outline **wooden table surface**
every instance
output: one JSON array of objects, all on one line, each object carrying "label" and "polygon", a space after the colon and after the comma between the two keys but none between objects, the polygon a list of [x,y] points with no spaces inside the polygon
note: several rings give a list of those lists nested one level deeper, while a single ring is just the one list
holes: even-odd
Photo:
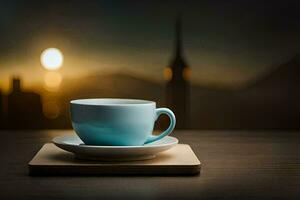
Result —
[{"label": "wooden table surface", "polygon": [[202,164],[200,176],[178,177],[125,176],[121,177],[117,176],[111,177],[100,176],[96,177],[30,177],[27,173],[27,164],[44,143],[49,142],[54,136],[71,133],[73,131],[59,130],[47,131],[0,131],[2,139],[0,155],[1,162],[0,173],[0,199],[13,199],[17,198],[36,199],[89,199],[93,198],[104,199],[229,199],[300,199],[300,132],[270,131],[176,131],[173,135],[179,138],[180,142],[190,144]]}]

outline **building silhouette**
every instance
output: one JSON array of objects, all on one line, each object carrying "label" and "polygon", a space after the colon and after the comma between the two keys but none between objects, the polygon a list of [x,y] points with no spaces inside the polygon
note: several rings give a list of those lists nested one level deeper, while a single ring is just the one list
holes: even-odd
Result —
[{"label": "building silhouette", "polygon": [[175,114],[177,119],[176,128],[182,129],[189,127],[189,118],[190,96],[189,73],[189,68],[184,58],[183,54],[182,39],[181,20],[179,17],[176,21],[175,32],[175,43],[174,56],[171,61],[168,67],[164,71],[164,75],[167,80],[166,91],[166,96],[167,106],[172,109]]},{"label": "building silhouette", "polygon": [[1,89],[0,91],[0,127],[1,129],[4,125],[4,110],[3,99],[3,95]]},{"label": "building silhouette", "polygon": [[7,114],[8,128],[39,128],[43,127],[44,119],[42,111],[42,106],[41,97],[39,94],[32,92],[28,92],[22,91],[20,78],[14,76],[11,81],[11,87],[10,92],[7,97]]}]

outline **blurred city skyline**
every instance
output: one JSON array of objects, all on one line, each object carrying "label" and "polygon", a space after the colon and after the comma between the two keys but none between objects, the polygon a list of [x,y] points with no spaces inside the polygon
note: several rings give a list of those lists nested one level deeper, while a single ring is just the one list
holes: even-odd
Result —
[{"label": "blurred city skyline", "polygon": [[191,1],[133,1],[125,3],[121,1],[45,1],[41,2],[12,0],[8,2],[0,2],[0,29],[1,33],[0,42],[0,89],[7,91],[10,77],[17,75],[22,77],[25,88],[40,87],[44,82],[44,78],[47,72],[40,64],[40,54],[45,48],[55,47],[60,49],[63,53],[65,58],[63,67],[58,72],[62,75],[63,80],[82,77],[97,73],[101,74],[114,73],[127,73],[133,76],[145,78],[155,82],[164,83],[163,70],[169,62],[172,54],[173,38],[173,24],[177,15],[181,13],[183,21],[183,35],[185,54],[193,72],[191,78],[193,84],[232,88],[241,86],[267,71],[274,65],[279,65],[289,60],[299,52],[299,3],[295,1],[274,2],[264,1],[233,1],[229,2],[219,1],[203,1],[199,2]]},{"label": "blurred city skyline", "polygon": [[[13,0],[8,2],[0,2],[0,116],[1,121],[0,128],[71,128],[69,116],[69,103],[71,99],[86,98],[124,98],[147,99],[157,102],[157,107],[169,107],[174,111],[178,119],[177,128],[226,129],[290,129],[299,128],[300,95],[297,91],[300,84],[298,74],[300,67],[300,23],[300,2],[290,0],[282,2],[256,1],[130,1],[82,1],[76,0],[54,1],[30,1]],[[163,128],[166,121],[161,120],[157,128]]]}]

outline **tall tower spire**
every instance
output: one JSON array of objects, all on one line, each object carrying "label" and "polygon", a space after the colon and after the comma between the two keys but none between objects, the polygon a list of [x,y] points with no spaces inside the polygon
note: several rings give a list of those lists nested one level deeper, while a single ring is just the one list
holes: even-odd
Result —
[{"label": "tall tower spire", "polygon": [[176,47],[175,51],[176,51],[175,53],[176,57],[182,57],[182,40],[181,25],[181,19],[179,15],[176,21],[175,32],[176,33],[175,38],[175,49]]},{"label": "tall tower spire", "polygon": [[179,16],[176,21],[175,28],[175,36],[174,55],[169,66],[164,70],[164,74],[167,81],[166,91],[167,95],[167,106],[171,108],[175,113],[177,119],[177,123],[176,128],[188,128],[189,126],[188,121],[189,123],[189,107],[190,103],[189,101],[190,97],[189,86],[189,68],[185,61],[183,54],[182,33],[181,23],[181,19]]}]

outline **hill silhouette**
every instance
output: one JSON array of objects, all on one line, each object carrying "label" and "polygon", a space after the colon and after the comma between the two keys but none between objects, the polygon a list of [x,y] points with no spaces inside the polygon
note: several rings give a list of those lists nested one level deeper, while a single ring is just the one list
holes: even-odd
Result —
[{"label": "hill silhouette", "polygon": [[300,94],[299,89],[300,81],[299,76],[300,68],[300,57],[297,56],[287,62],[271,68],[271,70],[252,82],[253,83],[244,89],[233,91],[219,90],[200,88],[194,89],[194,93],[192,106],[194,125],[199,119],[199,128],[212,128],[233,129],[237,128],[252,129],[274,128],[287,129],[295,129],[300,128],[299,122],[300,118]]},{"label": "hill silhouette", "polygon": [[163,93],[162,86],[158,83],[141,78],[132,75],[119,73],[115,73],[113,74],[95,74],[91,75],[81,78],[76,79],[66,80],[61,87],[63,91],[63,96],[73,98],[103,98],[107,97],[124,98],[144,98],[149,99],[160,102],[162,99]]},{"label": "hill silhouette", "polygon": [[257,79],[253,80],[251,85],[249,86],[252,87],[257,87],[262,88],[273,87],[285,89],[286,89],[286,87],[292,88],[290,87],[298,87],[298,86],[300,82],[299,76],[300,72],[300,55],[296,55],[291,59],[279,65],[271,67],[271,69],[257,78]]}]

